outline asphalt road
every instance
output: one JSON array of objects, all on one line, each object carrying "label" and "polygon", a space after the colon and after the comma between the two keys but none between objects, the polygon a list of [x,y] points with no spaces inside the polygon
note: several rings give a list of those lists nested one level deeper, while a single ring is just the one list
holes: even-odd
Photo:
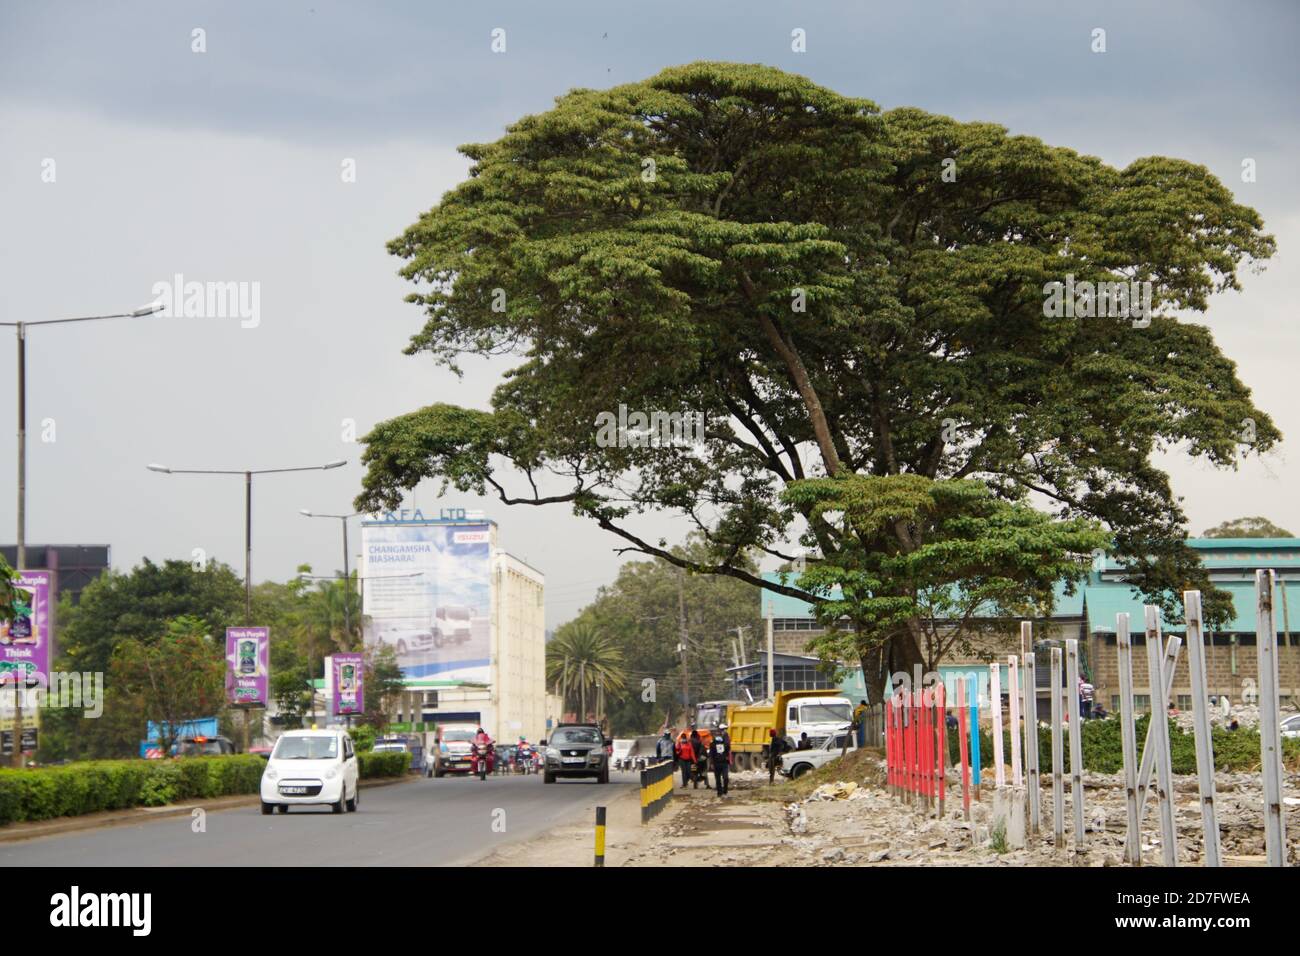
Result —
[{"label": "asphalt road", "polygon": [[539,775],[431,779],[362,790],[359,812],[335,816],[328,808],[295,808],[285,815],[262,816],[257,805],[206,813],[206,832],[193,832],[191,816],[179,816],[0,845],[0,868],[16,866],[347,866],[464,865],[510,842],[535,836],[550,827],[578,818],[636,786],[636,774],[613,773],[607,786],[584,780],[560,780],[548,787]]}]

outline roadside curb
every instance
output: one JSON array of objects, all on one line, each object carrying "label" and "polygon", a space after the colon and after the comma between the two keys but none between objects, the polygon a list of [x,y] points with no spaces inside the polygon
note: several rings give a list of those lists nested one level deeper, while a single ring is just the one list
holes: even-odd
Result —
[{"label": "roadside curb", "polygon": [[[120,811],[111,811],[39,822],[11,824],[0,829],[0,844],[13,843],[79,831],[141,823],[157,819],[189,815],[196,809],[202,809],[206,812],[217,811],[257,805],[260,801],[258,793],[210,799],[206,801],[181,804],[172,804],[154,808],[139,807]],[[361,781],[362,790],[397,785],[420,779],[417,775],[409,774],[404,777]]]}]

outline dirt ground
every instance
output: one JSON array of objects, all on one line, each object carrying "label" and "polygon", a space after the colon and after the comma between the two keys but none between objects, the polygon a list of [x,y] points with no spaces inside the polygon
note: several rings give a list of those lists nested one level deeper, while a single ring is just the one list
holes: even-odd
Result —
[{"label": "dirt ground", "polygon": [[[1053,846],[1052,797],[1049,773],[1042,791],[1042,833],[1022,849],[1009,848],[991,830],[993,771],[985,769],[981,801],[972,804],[971,821],[964,820],[956,775],[951,776],[944,816],[918,810],[888,793],[884,785],[883,760],[873,751],[862,751],[796,781],[781,780],[769,786],[766,773],[733,773],[731,794],[719,799],[712,790],[675,788],[669,807],[644,826],[640,822],[640,803],[635,790],[611,802],[608,812],[606,865],[646,867],[715,866],[1120,866],[1123,858],[1125,815],[1122,781],[1117,775],[1084,774],[1086,840],[1080,853],[1074,847],[1068,777],[1065,782],[1065,842],[1060,852]],[[1262,793],[1259,773],[1220,773],[1216,780],[1222,851],[1227,865],[1263,865]],[[592,821],[582,820],[522,843],[503,848],[479,864],[493,866],[591,866],[594,857]],[[1201,815],[1195,777],[1178,777],[1174,783],[1179,865],[1200,865],[1202,852]],[[1291,823],[1288,834],[1289,862],[1300,863],[1300,775],[1290,773],[1284,791]],[[1159,828],[1154,798],[1147,805],[1143,829],[1143,864],[1160,866]]]}]

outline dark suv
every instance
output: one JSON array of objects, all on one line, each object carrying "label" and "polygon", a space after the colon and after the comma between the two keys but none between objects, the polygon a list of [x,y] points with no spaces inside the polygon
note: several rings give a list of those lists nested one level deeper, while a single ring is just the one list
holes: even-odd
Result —
[{"label": "dark suv", "polygon": [[604,736],[599,727],[593,724],[560,724],[554,730],[549,740],[541,740],[540,745],[544,751],[544,784],[554,783],[557,777],[590,777],[601,783],[609,783],[609,742]]}]

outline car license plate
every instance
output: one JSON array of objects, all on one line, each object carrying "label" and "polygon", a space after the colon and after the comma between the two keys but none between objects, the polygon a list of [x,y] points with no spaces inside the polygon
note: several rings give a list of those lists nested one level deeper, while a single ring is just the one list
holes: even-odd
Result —
[{"label": "car license plate", "polygon": [[565,764],[580,764],[585,763],[585,758],[579,757],[575,757],[571,758],[567,757],[561,761]]},{"label": "car license plate", "polygon": [[305,795],[307,792],[308,788],[304,786],[280,786],[280,793],[288,795],[300,794]]}]

